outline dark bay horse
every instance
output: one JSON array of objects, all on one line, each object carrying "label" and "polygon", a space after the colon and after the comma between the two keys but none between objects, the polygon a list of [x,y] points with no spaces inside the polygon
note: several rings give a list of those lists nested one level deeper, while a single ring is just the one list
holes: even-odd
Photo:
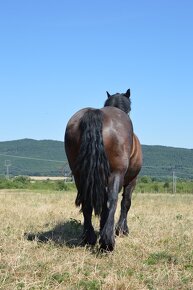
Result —
[{"label": "dark bay horse", "polygon": [[[95,245],[97,238],[92,225],[92,211],[100,217],[100,237],[99,241],[101,249],[113,251],[115,243],[115,233],[127,235],[129,231],[127,224],[127,215],[131,205],[131,197],[136,183],[136,179],[142,165],[142,154],[140,142],[133,131],[133,126],[130,118],[128,114],[130,111],[130,89],[127,92],[122,94],[118,93],[111,95],[107,92],[107,99],[103,108],[99,109],[91,108],[83,108],[72,116],[67,125],[65,135],[65,148],[70,167],[74,176],[76,186],[78,191],[75,203],[77,206],[81,206],[84,218],[84,230],[83,237],[86,244]],[[121,212],[116,228],[114,225],[114,218],[117,205],[118,194],[123,187],[123,192],[121,204]]]}]

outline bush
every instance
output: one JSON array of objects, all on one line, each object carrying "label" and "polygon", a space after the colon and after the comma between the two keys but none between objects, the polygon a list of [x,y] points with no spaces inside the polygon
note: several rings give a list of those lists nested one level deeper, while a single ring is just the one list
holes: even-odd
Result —
[{"label": "bush", "polygon": [[0,189],[10,188],[9,185],[9,180],[8,180],[5,178],[0,178]]},{"label": "bush", "polygon": [[15,177],[13,181],[16,183],[19,182],[23,184],[29,184],[30,182],[30,181],[29,177],[23,176],[18,176],[16,177]]},{"label": "bush", "polygon": [[56,181],[56,190],[61,191],[66,191],[75,190],[76,188],[74,183],[70,182],[70,183],[62,181],[63,180],[58,180],[60,181]]},{"label": "bush", "polygon": [[140,178],[140,182],[145,183],[151,183],[152,179],[151,181],[151,177],[147,176],[143,176]]},{"label": "bush", "polygon": [[29,187],[30,183],[30,179],[28,177],[22,176],[19,176],[15,177],[12,181],[12,185],[13,187],[11,188],[21,189],[25,189]]}]

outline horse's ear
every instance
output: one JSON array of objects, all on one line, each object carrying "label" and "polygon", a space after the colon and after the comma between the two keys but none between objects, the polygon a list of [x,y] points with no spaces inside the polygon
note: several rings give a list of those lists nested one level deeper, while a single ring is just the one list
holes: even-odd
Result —
[{"label": "horse's ear", "polygon": [[106,91],[108,99],[111,95],[107,92],[109,91]]},{"label": "horse's ear", "polygon": [[126,97],[129,98],[130,98],[130,89],[128,89],[125,94]]}]

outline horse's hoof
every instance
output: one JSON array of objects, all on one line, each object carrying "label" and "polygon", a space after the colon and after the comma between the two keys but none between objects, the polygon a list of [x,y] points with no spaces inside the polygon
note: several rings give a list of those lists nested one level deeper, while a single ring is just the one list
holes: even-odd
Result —
[{"label": "horse's hoof", "polygon": [[109,252],[113,251],[115,246],[115,242],[114,241],[110,242],[111,241],[107,242],[106,242],[101,239],[99,241],[100,247],[100,251],[105,252]]},{"label": "horse's hoof", "polygon": [[118,236],[125,235],[123,236],[128,236],[129,232],[128,226],[123,226],[121,227],[117,225],[115,229],[115,235]]},{"label": "horse's hoof", "polygon": [[88,235],[83,234],[82,243],[83,245],[87,245],[94,246],[96,244],[97,238],[97,237],[95,233],[92,233],[92,234],[88,236]]},{"label": "horse's hoof", "polygon": [[101,244],[100,247],[100,251],[103,252],[112,252],[114,249],[114,245],[110,244],[109,245],[103,244]]}]

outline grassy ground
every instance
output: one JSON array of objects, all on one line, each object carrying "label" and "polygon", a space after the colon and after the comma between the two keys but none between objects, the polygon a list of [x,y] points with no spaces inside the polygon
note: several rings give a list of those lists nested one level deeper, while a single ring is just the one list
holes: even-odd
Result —
[{"label": "grassy ground", "polygon": [[[82,229],[82,216],[74,205],[75,193],[70,192],[56,193],[10,191],[1,190],[0,195],[0,290],[29,289],[60,289],[124,289],[138,290],[147,289],[193,289],[193,195],[135,194],[129,216],[130,235],[124,238],[120,237],[116,238],[116,247],[114,252],[109,254],[99,254],[97,245],[94,249],[78,246]],[[94,217],[94,225],[98,230],[98,220]],[[42,242],[33,239],[36,233]]]}]

